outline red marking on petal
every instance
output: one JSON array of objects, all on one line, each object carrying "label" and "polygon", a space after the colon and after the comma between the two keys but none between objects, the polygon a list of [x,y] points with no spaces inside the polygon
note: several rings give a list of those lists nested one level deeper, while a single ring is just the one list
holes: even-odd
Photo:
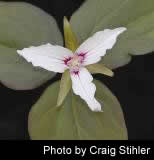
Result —
[{"label": "red marking on petal", "polygon": [[85,59],[86,53],[80,53],[79,52],[78,57],[80,57],[80,61],[82,64]]},{"label": "red marking on petal", "polygon": [[73,71],[73,74],[78,75],[79,75],[79,71]]},{"label": "red marking on petal", "polygon": [[87,53],[79,53],[78,56],[80,56],[84,58],[86,54]]},{"label": "red marking on petal", "polygon": [[68,65],[68,63],[72,58],[73,57],[69,57],[64,59],[64,64],[67,65]]}]

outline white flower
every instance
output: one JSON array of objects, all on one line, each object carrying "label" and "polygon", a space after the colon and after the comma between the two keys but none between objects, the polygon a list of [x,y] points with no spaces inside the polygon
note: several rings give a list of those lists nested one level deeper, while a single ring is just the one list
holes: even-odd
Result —
[{"label": "white flower", "polygon": [[89,107],[92,111],[101,111],[101,107],[100,103],[96,100],[94,96],[95,96],[96,87],[95,86],[93,82],[92,84],[93,79],[92,75],[89,72],[85,67],[87,65],[93,64],[99,62],[101,59],[106,53],[106,49],[111,49],[116,42],[117,37],[123,32],[127,29],[123,27],[122,27],[111,30],[110,29],[106,29],[103,31],[98,32],[88,39],[76,50],[74,55],[72,51],[66,48],[57,45],[47,44],[36,47],[33,46],[29,48],[25,48],[22,50],[18,50],[19,55],[23,56],[28,62],[32,62],[33,66],[38,66],[50,71],[62,73],[66,70],[68,69],[70,72],[72,83],[72,87],[75,94],[80,96],[83,100],[85,100]]}]

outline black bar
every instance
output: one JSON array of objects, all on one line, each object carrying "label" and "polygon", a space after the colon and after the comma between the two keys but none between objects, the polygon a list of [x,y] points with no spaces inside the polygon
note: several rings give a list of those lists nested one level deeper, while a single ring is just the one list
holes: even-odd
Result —
[{"label": "black bar", "polygon": [[[143,159],[148,160],[148,159],[152,160],[152,157],[154,157],[154,141],[103,141],[99,140],[101,141],[1,141],[0,144],[0,156],[5,156],[5,157],[9,156],[14,157],[23,158],[23,156],[26,158],[31,158],[32,156],[36,159],[40,159],[55,158],[59,158],[63,160],[67,160],[71,158],[75,158],[77,160],[90,158],[92,158],[88,160],[103,159],[109,158],[111,160],[115,158],[122,158],[122,160],[128,159],[137,160],[137,159],[141,160]],[[82,152],[81,150],[82,147]]]}]

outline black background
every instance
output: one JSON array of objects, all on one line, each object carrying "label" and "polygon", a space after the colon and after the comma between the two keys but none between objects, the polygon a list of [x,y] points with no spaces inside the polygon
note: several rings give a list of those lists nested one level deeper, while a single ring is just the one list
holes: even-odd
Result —
[{"label": "black background", "polygon": [[[154,53],[149,54],[144,56],[139,56],[133,57],[132,62],[125,66],[115,70],[115,75],[112,79],[101,75],[96,75],[96,77],[104,82],[116,96],[119,100],[121,104],[124,114],[126,122],[126,125],[128,129],[128,133],[129,139],[154,139],[154,63]],[[42,86],[34,90],[28,91],[15,91],[7,88],[1,84],[0,85],[0,139],[29,139],[28,130],[27,131],[28,114],[31,107],[37,100],[47,86],[52,83],[53,80],[48,82]],[[69,16],[79,7],[83,0],[20,0],[31,3],[41,8],[55,17],[62,32],[62,20],[64,15]],[[54,80],[60,78],[58,75]],[[7,1],[14,1],[12,0],[4,0]]]}]

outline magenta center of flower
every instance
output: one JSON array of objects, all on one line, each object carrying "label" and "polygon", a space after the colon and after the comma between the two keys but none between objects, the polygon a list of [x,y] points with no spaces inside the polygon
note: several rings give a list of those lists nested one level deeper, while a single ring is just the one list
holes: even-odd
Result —
[{"label": "magenta center of flower", "polygon": [[85,58],[85,54],[81,53],[79,54],[75,54],[74,56],[66,58],[64,61],[65,65],[67,65],[69,68],[72,74],[78,75],[76,74],[78,74],[80,69],[83,65],[84,60]]}]

